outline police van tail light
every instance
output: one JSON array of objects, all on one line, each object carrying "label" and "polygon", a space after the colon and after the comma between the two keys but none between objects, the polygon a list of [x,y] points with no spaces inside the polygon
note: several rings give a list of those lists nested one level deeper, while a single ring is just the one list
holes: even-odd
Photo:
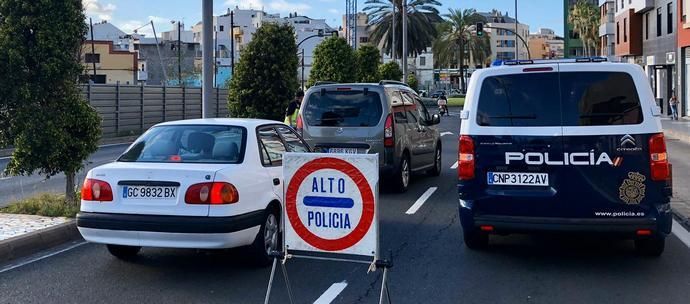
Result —
[{"label": "police van tail light", "polygon": [[475,174],[474,143],[472,138],[466,135],[462,135],[459,140],[458,169],[458,178],[461,180],[470,180],[474,178]]},{"label": "police van tail light", "polygon": [[663,133],[661,133],[652,136],[649,141],[650,164],[651,166],[651,179],[654,181],[667,181],[670,177],[670,166],[668,160],[667,150]]},{"label": "police van tail light", "polygon": [[385,123],[384,134],[384,146],[387,147],[394,147],[395,145],[394,127],[393,118],[393,114],[389,114],[386,119]]},{"label": "police van tail light", "polygon": [[81,192],[81,196],[82,200],[89,201],[98,201],[102,202],[109,201],[113,201],[113,195],[111,186],[107,182],[100,180],[88,178],[84,182]]},{"label": "police van tail light", "polygon": [[220,205],[237,203],[239,200],[239,194],[235,186],[229,183],[219,182],[215,182],[213,183],[202,183],[191,185],[188,189],[185,195],[185,201],[187,204],[216,205]]},{"label": "police van tail light", "polygon": [[297,132],[301,135],[303,134],[303,122],[302,115],[299,115],[298,113],[296,122],[296,126],[295,128]]}]

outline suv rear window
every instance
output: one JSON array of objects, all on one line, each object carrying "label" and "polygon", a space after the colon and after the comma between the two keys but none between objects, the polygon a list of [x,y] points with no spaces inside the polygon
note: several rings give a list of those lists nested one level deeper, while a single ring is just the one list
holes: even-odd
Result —
[{"label": "suv rear window", "polygon": [[246,128],[234,126],[202,125],[178,125],[176,126],[161,126],[152,128],[139,138],[117,161],[124,162],[145,162],[168,163],[218,163],[237,164],[242,162],[244,153],[246,138]]},{"label": "suv rear window", "polygon": [[562,73],[537,73],[506,75],[485,78],[482,85],[478,106],[477,123],[481,126],[587,126],[640,124],[643,118],[640,102],[633,79],[629,74],[621,72],[564,72]]},{"label": "suv rear window", "polygon": [[332,127],[372,127],[378,125],[382,115],[382,108],[380,95],[378,93],[369,91],[365,94],[363,90],[349,90],[345,91],[337,91],[315,92],[309,95],[305,108],[302,110],[306,123],[311,126]]}]

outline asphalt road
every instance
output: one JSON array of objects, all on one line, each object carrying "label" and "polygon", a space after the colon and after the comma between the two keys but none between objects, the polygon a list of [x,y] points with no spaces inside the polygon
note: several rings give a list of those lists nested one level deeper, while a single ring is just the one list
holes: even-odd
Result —
[{"label": "asphalt road", "polygon": [[[395,264],[389,275],[392,303],[687,303],[690,298],[690,249],[674,235],[668,238],[666,251],[661,258],[646,258],[635,255],[631,241],[621,241],[589,236],[516,236],[492,237],[490,250],[477,252],[466,249],[463,245],[457,210],[456,172],[450,168],[457,157],[457,136],[459,121],[457,117],[444,118],[441,125],[442,130],[454,133],[443,137],[444,151],[444,170],[441,177],[418,177],[406,194],[383,193],[380,197],[381,223],[381,248],[383,252],[392,251]],[[218,252],[145,248],[140,258],[133,262],[122,262],[110,256],[103,245],[85,244],[58,254],[3,272],[8,265],[0,265],[0,303],[262,303],[271,268],[253,268],[240,250]],[[380,273],[367,273],[366,265],[294,259],[286,264],[297,303],[313,303],[336,282],[348,284],[332,303],[377,303],[381,279]],[[288,303],[282,278],[278,274],[271,303]],[[409,215],[405,213],[429,187],[439,187],[416,213]],[[676,185],[687,184],[688,180],[676,181]]]},{"label": "asphalt road", "polygon": [[[0,208],[14,201],[39,193],[47,192],[64,193],[65,189],[65,178],[63,173],[49,178],[45,176],[36,174],[28,176],[6,176],[0,175]],[[109,145],[100,147],[95,153],[90,156],[84,169],[79,172],[76,179],[79,184],[84,179],[86,172],[92,168],[112,161],[120,155],[127,148],[128,144],[119,144],[115,145]],[[9,161],[8,157],[0,158],[0,172],[4,171]]]}]

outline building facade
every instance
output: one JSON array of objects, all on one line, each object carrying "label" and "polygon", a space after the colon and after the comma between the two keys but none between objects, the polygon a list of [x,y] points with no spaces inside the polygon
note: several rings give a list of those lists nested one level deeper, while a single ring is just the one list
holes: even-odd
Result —
[{"label": "building facade", "polygon": [[616,45],[616,27],[615,21],[616,5],[615,0],[599,0],[600,21],[599,34],[600,43],[599,45],[600,51],[599,55],[607,58],[611,61],[616,61],[616,53],[615,49]]},{"label": "building facade", "polygon": [[677,96],[680,102],[679,114],[686,117],[690,116],[690,0],[678,0],[676,4],[678,15],[676,19],[678,53],[677,60],[677,71],[679,71],[677,87],[680,88],[677,92]]},{"label": "building facade", "polygon": [[491,46],[491,61],[499,60],[529,59],[529,49],[527,43],[529,32],[529,26],[521,23],[517,23],[517,32],[520,37],[516,37],[515,33],[516,23],[515,19],[496,11],[485,13],[476,13],[483,18],[485,25],[485,31],[489,34]]},{"label": "building facade", "polygon": [[137,83],[138,59],[136,52],[130,52],[128,48],[119,47],[110,40],[87,40],[82,45],[81,54],[81,61],[84,67],[84,76],[81,82],[89,82],[99,84],[114,84],[118,83],[125,84],[132,84]]},{"label": "building facade", "polygon": [[540,28],[537,32],[529,35],[528,41],[530,53],[532,59],[556,59],[564,57],[564,38],[556,35],[554,30],[546,28]]},{"label": "building facade", "polygon": [[[580,57],[585,56],[585,50],[582,42],[578,33],[573,30],[573,26],[569,21],[570,12],[572,8],[579,0],[564,0],[564,31],[565,39],[564,43],[565,55],[566,58]],[[585,0],[593,5],[597,6],[601,0]],[[618,0],[621,1],[631,1],[629,0]]]}]

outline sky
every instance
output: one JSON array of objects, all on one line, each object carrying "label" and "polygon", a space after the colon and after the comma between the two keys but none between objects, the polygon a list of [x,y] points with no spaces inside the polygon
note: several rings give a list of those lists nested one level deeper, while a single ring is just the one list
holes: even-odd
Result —
[{"label": "sky", "polygon": [[[155,23],[157,33],[173,29],[171,20],[181,20],[187,29],[201,20],[201,0],[82,0],[88,17],[92,17],[94,22],[106,20],[128,33],[132,33],[136,29],[145,26],[137,32],[152,37],[151,27],[144,25],[151,20]],[[345,0],[214,0],[214,14],[219,15],[227,12],[229,7],[252,8],[257,9],[262,8],[269,13],[279,13],[283,16],[293,12],[316,19],[325,19],[330,26],[337,27],[342,25],[342,15],[345,10]],[[518,20],[530,26],[530,32],[536,32],[538,28],[550,28],[555,30],[556,34],[562,36],[563,32],[563,1],[557,0],[518,0]],[[443,4],[439,9],[443,15],[447,13],[449,8],[461,9],[472,8],[482,11],[489,11],[494,8],[513,17],[515,1],[511,0],[438,0]],[[360,11],[366,6],[365,0],[359,0],[358,7]]]}]

